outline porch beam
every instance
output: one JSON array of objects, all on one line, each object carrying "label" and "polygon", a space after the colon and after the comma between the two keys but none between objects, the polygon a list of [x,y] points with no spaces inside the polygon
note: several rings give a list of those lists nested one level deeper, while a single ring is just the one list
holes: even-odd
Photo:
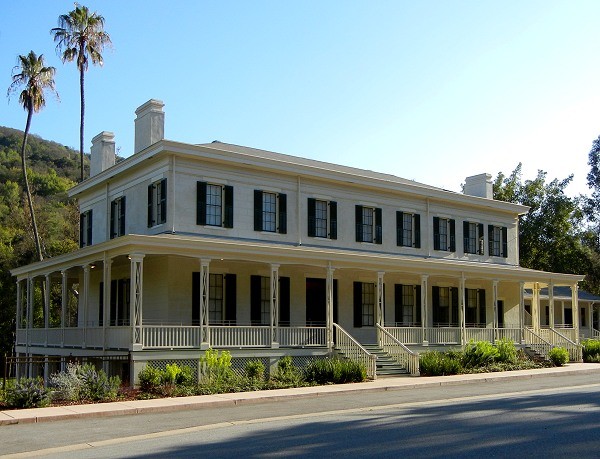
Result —
[{"label": "porch beam", "polygon": [[327,268],[326,285],[326,322],[327,328],[326,332],[327,334],[326,338],[327,346],[328,350],[332,350],[334,346],[333,339],[333,319],[334,285],[334,281],[333,277],[334,273],[334,269],[331,265]]},{"label": "porch beam", "polygon": [[278,326],[279,308],[279,264],[270,264],[270,314],[271,322],[270,326],[271,346],[273,348],[279,348],[279,330]]},{"label": "porch beam", "polygon": [[579,344],[579,328],[580,320],[579,316],[578,293],[578,285],[579,284],[575,283],[571,285],[572,301],[572,310],[573,326],[575,337],[575,342]]},{"label": "porch beam", "polygon": [[428,322],[427,312],[428,310],[428,275],[421,275],[421,322],[422,340],[422,344],[426,347],[428,344],[427,328]]},{"label": "porch beam", "polygon": [[131,350],[140,350],[143,346],[142,326],[143,286],[143,264],[144,254],[134,253],[129,256],[130,260],[130,320],[130,325],[132,328],[132,341]]},{"label": "porch beam", "polygon": [[549,306],[548,311],[549,309],[548,316],[549,314],[548,321],[549,327],[553,329],[555,327],[554,312],[555,308],[554,299],[554,285],[552,281],[550,281],[548,285],[548,290]]},{"label": "porch beam", "polygon": [[466,312],[466,304],[465,297],[466,279],[464,273],[461,273],[461,277],[459,281],[459,296],[458,294],[459,302],[459,306],[458,310],[459,314],[459,321],[460,331],[461,345],[465,346],[466,340],[466,324],[465,320]]}]

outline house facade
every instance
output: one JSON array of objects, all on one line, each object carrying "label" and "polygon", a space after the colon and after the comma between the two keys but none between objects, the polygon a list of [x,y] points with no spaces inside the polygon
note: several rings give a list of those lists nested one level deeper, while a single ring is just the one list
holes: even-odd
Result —
[{"label": "house facade", "polygon": [[[92,140],[90,177],[69,191],[80,207],[80,250],[13,270],[18,292],[16,352],[23,356],[129,356],[132,381],[143,365],[171,361],[193,362],[205,348],[229,349],[236,359],[261,358],[271,364],[283,355],[292,355],[298,363],[338,352],[365,363],[375,378],[376,358],[365,346],[375,344],[415,374],[416,351],[429,346],[466,343],[471,339],[492,341],[504,337],[543,350],[559,343],[568,347],[576,360],[580,332],[596,333],[592,326],[581,328],[577,283],[584,277],[525,269],[518,266],[518,217],[528,210],[524,206],[492,200],[491,176],[484,174],[467,177],[463,195],[390,175],[218,142],[195,145],[164,140],[164,113],[161,101],[150,100],[136,110],[134,155],[115,164],[114,134],[102,132]],[[570,294],[570,324],[563,320],[559,329],[544,321],[541,288],[565,287]],[[550,297],[549,308],[559,307]]]}]

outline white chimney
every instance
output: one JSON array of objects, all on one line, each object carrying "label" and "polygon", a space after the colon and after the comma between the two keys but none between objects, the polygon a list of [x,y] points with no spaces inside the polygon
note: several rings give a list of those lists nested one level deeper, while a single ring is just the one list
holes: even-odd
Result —
[{"label": "white chimney", "polygon": [[92,139],[90,170],[90,177],[94,176],[114,165],[116,160],[114,135],[112,132],[102,131]]},{"label": "white chimney", "polygon": [[475,196],[489,199],[493,199],[493,192],[492,175],[485,173],[477,175],[471,176],[466,178],[463,193],[467,195]]},{"label": "white chimney", "polygon": [[159,100],[151,99],[136,110],[135,129],[135,139],[134,154],[139,152],[159,141],[164,139],[164,113],[163,111],[164,103]]}]

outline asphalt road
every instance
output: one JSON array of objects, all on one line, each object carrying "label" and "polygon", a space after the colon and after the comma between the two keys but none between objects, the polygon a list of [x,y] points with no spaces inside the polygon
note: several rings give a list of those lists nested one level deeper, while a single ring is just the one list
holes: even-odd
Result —
[{"label": "asphalt road", "polygon": [[282,401],[166,413],[4,426],[0,427],[0,454],[22,453],[22,457],[43,456],[61,458],[232,457],[401,457],[539,457],[600,458],[600,382],[597,374],[492,382],[419,389],[345,395],[331,395]]}]

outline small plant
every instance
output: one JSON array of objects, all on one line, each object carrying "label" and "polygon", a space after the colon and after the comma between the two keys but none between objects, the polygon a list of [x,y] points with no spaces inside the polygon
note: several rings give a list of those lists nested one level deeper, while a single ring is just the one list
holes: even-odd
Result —
[{"label": "small plant", "polygon": [[246,377],[252,380],[260,380],[264,379],[265,367],[263,363],[259,360],[251,360],[246,363],[244,371]]},{"label": "small plant", "polygon": [[80,378],[79,371],[80,365],[72,363],[67,363],[66,370],[62,372],[55,373],[50,376],[49,384],[53,389],[51,398],[59,400],[78,401],[80,398],[80,393],[82,385],[82,382]]},{"label": "small plant", "polygon": [[438,376],[458,374],[462,372],[462,352],[448,351],[449,352],[429,351],[420,355],[420,360],[419,362],[421,374],[427,376]]},{"label": "small plant", "polygon": [[80,391],[80,398],[83,400],[102,401],[107,400],[114,400],[117,396],[119,387],[121,382],[118,376],[111,377],[109,378],[103,370],[97,371],[92,364],[85,364],[79,368],[78,374],[82,382],[82,385]]},{"label": "small plant", "polygon": [[304,370],[304,378],[309,382],[313,382],[319,384],[326,384],[331,383],[335,384],[356,382],[360,382],[366,380],[366,368],[361,364],[347,359],[331,358],[325,359],[318,359],[311,362]]},{"label": "small plant", "polygon": [[569,362],[569,354],[566,348],[556,346],[551,349],[548,356],[551,362],[556,366],[562,366]]},{"label": "small plant", "polygon": [[469,368],[488,365],[494,362],[499,357],[499,351],[494,345],[486,341],[480,341],[476,342],[472,340],[466,345],[463,355],[463,363],[464,367]]},{"label": "small plant", "polygon": [[147,365],[143,370],[138,373],[138,379],[140,388],[143,392],[152,394],[156,394],[160,393],[160,388],[162,384],[162,372],[154,367]]},{"label": "small plant", "polygon": [[515,363],[517,360],[517,350],[513,341],[506,338],[502,338],[496,342],[496,347],[498,351],[498,355],[496,359],[498,362],[509,363]]},{"label": "small plant", "polygon": [[600,339],[586,339],[581,342],[583,349],[582,348],[583,357],[583,361],[589,363],[600,363]]},{"label": "small plant", "polygon": [[276,387],[285,387],[302,385],[304,382],[302,372],[297,367],[293,365],[293,361],[291,356],[284,356],[277,362],[277,370],[271,378],[272,385]]},{"label": "small plant", "polygon": [[14,387],[7,390],[6,393],[6,401],[9,407],[18,408],[34,408],[48,406],[50,399],[47,389],[43,387],[43,381],[40,379],[36,379],[24,378],[17,382]]},{"label": "small plant", "polygon": [[220,354],[218,350],[207,349],[204,356],[200,358],[200,367],[202,370],[202,376],[211,380],[214,382],[226,380],[233,377],[233,372],[231,369],[231,355],[229,351],[222,351]]}]

